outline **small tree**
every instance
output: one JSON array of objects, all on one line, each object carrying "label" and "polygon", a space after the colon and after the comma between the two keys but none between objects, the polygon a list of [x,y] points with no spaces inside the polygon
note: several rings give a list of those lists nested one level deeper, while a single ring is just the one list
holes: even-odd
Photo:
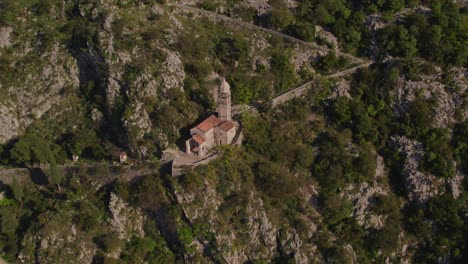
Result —
[{"label": "small tree", "polygon": [[271,3],[273,7],[272,11],[271,12],[267,18],[267,22],[269,26],[273,28],[278,30],[282,30],[293,23],[294,21],[294,15],[289,11],[288,6],[285,1],[281,0],[275,0]]},{"label": "small tree", "polygon": [[16,200],[21,203],[22,202],[23,194],[23,187],[19,182],[17,179],[17,177],[13,177],[12,188],[13,195]]},{"label": "small tree", "polygon": [[326,55],[321,58],[320,57],[319,65],[318,65],[321,70],[325,71],[329,71],[336,68],[339,64],[339,60],[337,57],[335,52],[333,51],[331,52],[330,52]]},{"label": "small tree", "polygon": [[102,241],[102,246],[104,251],[108,253],[112,253],[118,251],[124,246],[125,243],[126,242],[121,239],[120,239],[118,234],[114,232],[103,237],[101,243]]},{"label": "small tree", "polygon": [[51,179],[51,182],[58,187],[59,191],[61,190],[60,183],[61,185],[62,179],[63,178],[61,174],[61,173],[58,168],[56,162],[54,158],[53,157],[50,161],[50,164],[49,175]]}]

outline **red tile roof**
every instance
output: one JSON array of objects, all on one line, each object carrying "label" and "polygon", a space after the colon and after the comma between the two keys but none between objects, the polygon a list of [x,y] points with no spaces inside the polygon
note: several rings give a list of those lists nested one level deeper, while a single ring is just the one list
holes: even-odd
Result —
[{"label": "red tile roof", "polygon": [[227,121],[225,121],[220,124],[219,123],[219,127],[223,130],[227,132],[234,128],[235,126],[233,122]]},{"label": "red tile roof", "polygon": [[198,125],[197,126],[201,131],[206,132],[208,131],[217,125],[220,121],[216,116],[212,115],[206,119]]},{"label": "red tile roof", "polygon": [[197,134],[193,135],[192,137],[196,143],[200,144],[199,145],[204,143],[205,141],[205,139],[201,136]]}]

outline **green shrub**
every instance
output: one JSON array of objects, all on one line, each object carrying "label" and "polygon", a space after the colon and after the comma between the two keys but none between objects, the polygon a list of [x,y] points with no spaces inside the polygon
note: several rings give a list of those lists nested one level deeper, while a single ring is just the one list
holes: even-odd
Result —
[{"label": "green shrub", "polygon": [[209,62],[204,61],[198,60],[200,61],[194,61],[186,65],[185,70],[194,78],[198,80],[204,80],[207,76],[213,72],[213,68]]},{"label": "green shrub", "polygon": [[282,30],[294,22],[294,16],[288,8],[287,3],[283,0],[273,0],[272,2],[271,0],[272,9],[266,20],[269,27],[279,30]]}]

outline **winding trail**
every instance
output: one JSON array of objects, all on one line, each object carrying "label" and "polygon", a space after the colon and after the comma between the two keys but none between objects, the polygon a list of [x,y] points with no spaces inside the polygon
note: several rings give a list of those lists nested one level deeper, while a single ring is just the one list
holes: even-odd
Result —
[{"label": "winding trail", "polygon": [[[214,12],[187,5],[179,4],[170,4],[168,5],[184,12],[194,13],[208,17],[214,20],[221,21],[253,30],[257,30],[269,33],[270,34],[281,37],[291,42],[300,44],[308,47],[314,49],[327,52],[334,51],[336,55],[350,59],[353,64],[360,64],[357,66],[323,77],[326,78],[339,78],[354,73],[359,69],[369,67],[373,62],[364,60],[347,53],[325,47],[312,42],[308,42],[277,31],[233,18]],[[315,81],[314,79],[301,85],[271,99],[272,106],[276,106],[284,103],[290,100],[304,95]],[[238,114],[256,109],[256,106],[244,105],[236,105],[232,107],[233,114]]]},{"label": "winding trail", "polygon": [[[273,107],[280,105],[288,101],[302,96],[306,94],[316,80],[314,79],[307,82],[291,90],[279,95],[272,98],[271,101]],[[347,75],[351,74],[355,72],[361,68],[367,68],[374,62],[370,61],[348,69],[329,75],[322,77],[327,79],[343,77]],[[256,106],[246,105],[234,105],[232,108],[233,115],[237,115],[246,112],[256,109]]]},{"label": "winding trail", "polygon": [[[167,4],[170,6],[186,12],[195,13],[208,17],[215,20],[221,21],[253,30],[259,30],[285,39],[291,42],[300,44],[308,47],[314,49],[327,52],[334,51],[336,55],[348,58],[355,64],[360,65],[323,77],[324,78],[337,78],[346,76],[355,72],[359,69],[368,67],[374,62],[364,60],[347,53],[321,46],[315,43],[302,40],[271,29],[266,28],[213,12],[190,6],[178,4]],[[126,181],[131,181],[137,177],[152,174],[153,170],[142,164],[140,167],[124,165],[125,166],[103,165],[110,171],[114,171],[98,177],[105,182],[109,182],[115,179],[119,178]],[[176,167],[182,167],[188,165],[196,166],[208,163],[218,155],[212,155],[202,160],[198,160],[188,156],[179,151],[166,150],[166,153],[173,157],[166,157],[161,160],[161,165],[177,160]],[[48,168],[40,167],[35,168],[18,168],[4,169],[0,168],[0,183],[7,184],[11,184],[13,177],[19,176],[20,180],[34,177],[34,171],[41,171]],[[290,100],[305,95],[316,79],[314,79],[275,97],[271,98],[272,106],[280,105]],[[234,116],[248,111],[255,110],[256,106],[246,105],[235,105],[231,108]],[[62,165],[58,166],[63,173],[78,169],[79,165],[74,164],[72,165]],[[101,165],[85,165],[85,169],[95,169]]]},{"label": "winding trail", "polygon": [[[310,81],[305,83],[300,86],[282,94],[277,96],[272,99],[272,106],[276,106],[284,103],[290,100],[295,98],[300,97],[306,94],[308,90],[314,82],[316,80],[312,80]],[[365,68],[369,67],[372,63],[373,62],[369,62],[362,64],[355,67],[323,77],[327,79],[343,77],[347,75],[351,74],[355,72],[359,69],[361,68]]]},{"label": "winding trail", "polygon": [[191,6],[178,4],[170,4],[168,5],[183,11],[200,14],[215,20],[222,21],[239,26],[253,30],[257,30],[266,32],[273,35],[281,37],[291,42],[301,44],[308,47],[318,50],[327,52],[334,51],[336,55],[350,59],[354,63],[363,63],[364,60],[347,53],[325,47],[312,42],[308,42],[291,36],[274,30],[266,28],[250,23],[233,18],[213,12]]}]

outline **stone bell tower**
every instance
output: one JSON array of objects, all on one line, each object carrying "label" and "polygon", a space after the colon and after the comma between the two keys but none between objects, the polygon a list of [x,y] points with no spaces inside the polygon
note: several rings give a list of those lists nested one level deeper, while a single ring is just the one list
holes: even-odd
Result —
[{"label": "stone bell tower", "polygon": [[231,121],[231,99],[230,86],[227,81],[223,78],[219,87],[218,98],[218,103],[217,110],[219,119],[223,121]]}]

